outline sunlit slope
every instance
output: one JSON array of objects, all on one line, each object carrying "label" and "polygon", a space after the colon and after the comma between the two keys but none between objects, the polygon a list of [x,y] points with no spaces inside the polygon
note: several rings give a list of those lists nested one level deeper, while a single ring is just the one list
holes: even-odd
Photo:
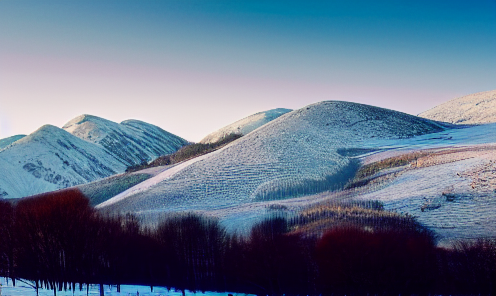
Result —
[{"label": "sunlit slope", "polygon": [[68,187],[87,182],[112,175],[125,169],[125,165],[99,146],[82,140],[55,126],[45,125],[33,133],[15,142],[11,145],[0,151],[0,167],[2,171],[0,178],[0,195],[5,198],[17,198]]},{"label": "sunlit slope", "polygon": [[187,143],[187,141],[156,126],[137,120],[126,120],[119,124],[105,119],[90,115],[82,115],[75,118],[64,125],[63,129],[80,138],[86,141],[100,145],[110,153],[119,159],[128,166],[134,165],[153,160],[159,156],[172,153],[176,151]]},{"label": "sunlit slope", "polygon": [[458,124],[476,124],[496,122],[496,90],[477,93],[454,99],[433,108],[418,115],[418,116],[434,120]]},{"label": "sunlit slope", "polygon": [[249,133],[263,125],[277,118],[282,115],[292,111],[291,109],[279,108],[257,113],[237,121],[214,132],[208,135],[199,142],[205,144],[218,142],[228,135],[233,134],[245,135]]},{"label": "sunlit slope", "polygon": [[348,102],[329,101],[315,104],[288,113],[270,122],[218,151],[180,164],[142,183],[127,190],[99,206],[104,209],[117,211],[144,212],[169,211],[185,209],[213,209],[225,206],[232,206],[247,202],[286,198],[338,188],[353,175],[359,163],[354,157],[367,151],[361,148],[378,139],[391,139],[406,138],[422,134],[441,131],[445,128],[438,123],[406,114],[376,107]]}]

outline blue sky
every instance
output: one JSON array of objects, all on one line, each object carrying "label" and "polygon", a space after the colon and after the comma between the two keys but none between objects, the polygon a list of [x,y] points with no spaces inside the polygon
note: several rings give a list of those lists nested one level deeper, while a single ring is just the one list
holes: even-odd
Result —
[{"label": "blue sky", "polygon": [[126,1],[122,0],[78,1],[32,1],[0,0],[0,138],[21,133],[30,133],[45,123],[61,126],[77,115],[88,113],[118,122],[130,118],[147,121],[192,141],[197,141],[207,134],[238,119],[260,111],[280,107],[293,109],[324,100],[346,100],[379,106],[412,114],[416,114],[455,97],[496,88],[496,0],[464,1],[240,1],[187,1]]}]

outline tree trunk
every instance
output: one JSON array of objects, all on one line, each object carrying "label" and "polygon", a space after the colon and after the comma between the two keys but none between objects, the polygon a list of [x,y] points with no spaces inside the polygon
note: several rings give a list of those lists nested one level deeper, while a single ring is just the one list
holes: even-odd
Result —
[{"label": "tree trunk", "polygon": [[99,285],[100,289],[100,296],[104,296],[104,286],[101,282]]}]

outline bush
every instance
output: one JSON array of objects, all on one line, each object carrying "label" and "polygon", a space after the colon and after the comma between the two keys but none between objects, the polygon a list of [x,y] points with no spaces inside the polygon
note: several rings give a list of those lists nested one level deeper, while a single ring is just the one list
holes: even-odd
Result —
[{"label": "bush", "polygon": [[358,227],[342,227],[327,231],[317,244],[316,257],[320,272],[319,285],[321,293],[366,293],[399,294],[426,293],[432,290],[435,278],[433,271],[435,267],[435,248],[432,238],[423,234],[400,230],[376,231],[372,232]]},{"label": "bush", "polygon": [[460,240],[452,242],[448,248],[438,250],[438,267],[439,271],[438,292],[444,293],[481,294],[496,295],[496,239],[480,239],[475,241]]}]

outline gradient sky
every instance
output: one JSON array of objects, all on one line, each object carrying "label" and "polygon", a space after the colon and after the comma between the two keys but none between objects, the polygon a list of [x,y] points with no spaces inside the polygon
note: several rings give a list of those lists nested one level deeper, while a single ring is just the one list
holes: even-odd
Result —
[{"label": "gradient sky", "polygon": [[99,116],[117,122],[127,119],[139,119],[159,126],[190,141],[198,141],[210,132],[253,113],[279,107],[295,109],[324,100],[343,100],[363,103],[415,114],[422,112],[448,100],[471,93],[496,89],[496,0],[417,0],[277,1],[200,0],[138,1],[113,0],[57,1],[0,0],[0,138],[18,134],[28,134],[47,123],[61,127],[69,120],[83,113]]}]

